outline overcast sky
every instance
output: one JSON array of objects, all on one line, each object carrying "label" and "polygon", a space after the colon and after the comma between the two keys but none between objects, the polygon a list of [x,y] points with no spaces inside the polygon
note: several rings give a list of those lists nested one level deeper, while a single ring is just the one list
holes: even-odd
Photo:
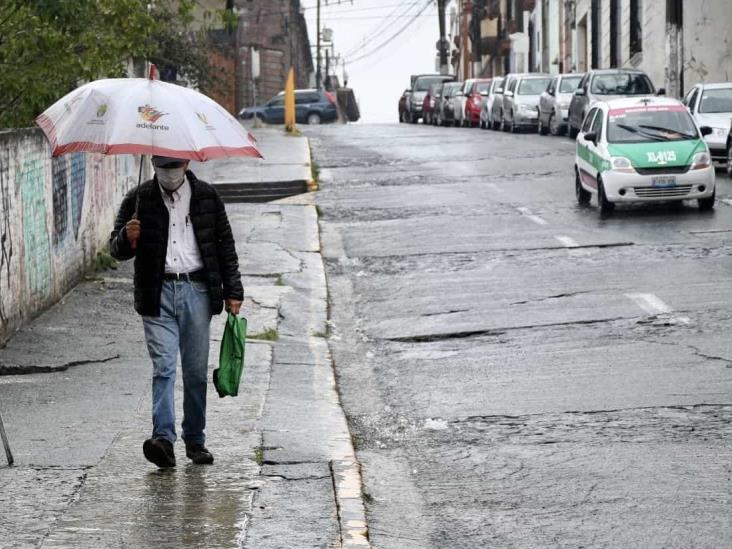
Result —
[{"label": "overcast sky", "polygon": [[[432,0],[342,0],[327,0],[321,0],[321,28],[332,28],[335,53],[345,59],[349,86],[353,88],[360,106],[363,122],[397,122],[397,102],[404,89],[408,87],[410,74],[435,72],[436,41],[440,38],[436,2]],[[316,0],[301,0],[304,7],[312,46],[316,44]],[[339,65],[338,74],[342,82],[343,69]],[[377,49],[394,35],[395,39]],[[356,60],[361,56],[366,56],[361,60]]]}]

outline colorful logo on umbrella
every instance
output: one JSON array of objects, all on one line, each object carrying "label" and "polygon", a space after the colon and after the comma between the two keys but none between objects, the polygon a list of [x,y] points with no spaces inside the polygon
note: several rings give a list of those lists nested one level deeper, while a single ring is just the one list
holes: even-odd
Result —
[{"label": "colorful logo on umbrella", "polygon": [[161,117],[167,114],[160,111],[149,105],[145,105],[138,108],[138,112],[143,120],[146,122],[153,123],[157,122]]},{"label": "colorful logo on umbrella", "polygon": [[96,114],[97,117],[100,118],[104,117],[108,109],[108,105],[106,104],[101,104],[98,108]]},{"label": "colorful logo on umbrella", "polygon": [[168,114],[158,110],[148,104],[138,107],[138,112],[143,121],[135,126],[142,129],[159,130],[168,131],[170,127],[163,124],[155,124],[162,117]]}]

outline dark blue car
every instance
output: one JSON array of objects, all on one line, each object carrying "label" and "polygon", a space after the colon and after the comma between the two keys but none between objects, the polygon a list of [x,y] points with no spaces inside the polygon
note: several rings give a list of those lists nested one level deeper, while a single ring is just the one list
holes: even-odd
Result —
[{"label": "dark blue car", "polygon": [[[313,90],[295,90],[296,118],[297,123],[318,124],[337,120],[338,116],[335,98],[332,93]],[[284,93],[281,93],[271,99],[263,106],[244,108],[237,117],[244,120],[256,117],[268,124],[284,124]]]}]

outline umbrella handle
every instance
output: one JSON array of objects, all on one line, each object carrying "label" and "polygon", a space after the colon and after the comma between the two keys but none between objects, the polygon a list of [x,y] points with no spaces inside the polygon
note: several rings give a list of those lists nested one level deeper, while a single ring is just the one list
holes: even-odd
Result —
[{"label": "umbrella handle", "polygon": [[[140,196],[139,196],[141,181],[143,166],[144,159],[144,155],[140,155],[140,164],[139,168],[137,188],[135,205],[135,209],[133,214],[132,219],[138,219],[138,215],[140,200]],[[135,239],[130,242],[131,249],[134,251],[137,249],[138,239]]]}]

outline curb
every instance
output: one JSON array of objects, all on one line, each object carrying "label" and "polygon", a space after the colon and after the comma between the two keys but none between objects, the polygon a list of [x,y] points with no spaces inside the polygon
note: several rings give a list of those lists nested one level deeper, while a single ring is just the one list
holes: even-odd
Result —
[{"label": "curb", "polygon": [[[309,167],[310,171],[310,178],[307,183],[307,191],[310,192],[319,191],[319,184],[312,176],[312,169],[313,165],[312,154],[312,150],[309,138],[306,137],[308,152],[307,166]],[[318,226],[318,228],[318,234],[320,231]]]},{"label": "curb", "polygon": [[334,490],[337,507],[339,526],[341,534],[341,545],[342,549],[357,548],[371,548],[368,533],[368,529],[362,497],[362,479],[359,465],[354,456],[353,460],[345,460],[331,461],[330,466],[334,484]]}]

